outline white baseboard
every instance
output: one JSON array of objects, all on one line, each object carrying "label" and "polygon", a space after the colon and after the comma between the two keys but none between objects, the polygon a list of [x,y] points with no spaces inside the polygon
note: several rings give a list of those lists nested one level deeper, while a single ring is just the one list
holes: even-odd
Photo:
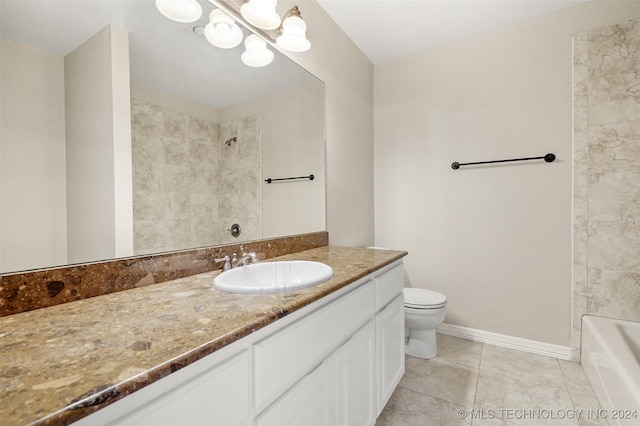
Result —
[{"label": "white baseboard", "polygon": [[437,330],[438,333],[470,340],[523,351],[570,361],[572,359],[570,347],[568,347],[530,340],[501,334],[471,328],[443,323]]}]

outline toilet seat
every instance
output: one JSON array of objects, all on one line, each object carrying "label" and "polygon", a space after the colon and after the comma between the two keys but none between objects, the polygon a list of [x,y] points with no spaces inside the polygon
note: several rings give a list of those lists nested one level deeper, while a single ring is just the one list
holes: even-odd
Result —
[{"label": "toilet seat", "polygon": [[405,299],[404,304],[406,308],[423,310],[428,309],[436,309],[444,307],[446,304],[446,296],[436,291],[420,288],[404,288],[403,291]]}]

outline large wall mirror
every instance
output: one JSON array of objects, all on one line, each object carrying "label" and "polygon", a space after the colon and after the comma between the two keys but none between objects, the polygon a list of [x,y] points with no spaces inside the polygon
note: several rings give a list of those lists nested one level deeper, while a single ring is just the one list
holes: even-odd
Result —
[{"label": "large wall mirror", "polygon": [[[170,21],[157,11],[153,0],[0,0],[0,273],[156,253],[325,230],[325,158],[324,83],[275,50],[275,61],[263,68],[247,67],[240,59],[244,46],[226,50],[210,45],[201,34],[214,5],[204,0],[199,0],[204,12],[200,21],[186,24]],[[285,180],[268,184],[264,180],[312,175],[315,179]],[[240,225],[240,236],[231,233],[233,224]]]}]

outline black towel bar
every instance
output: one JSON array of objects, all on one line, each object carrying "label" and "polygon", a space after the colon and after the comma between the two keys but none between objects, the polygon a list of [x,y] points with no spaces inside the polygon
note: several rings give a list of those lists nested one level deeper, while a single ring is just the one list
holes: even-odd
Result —
[{"label": "black towel bar", "polygon": [[307,176],[294,177],[282,178],[269,178],[265,179],[265,182],[269,184],[276,181],[294,180],[303,179],[314,180],[315,178],[313,174],[311,174]]},{"label": "black towel bar", "polygon": [[556,157],[553,153],[549,153],[544,156],[534,157],[519,158],[513,159],[497,160],[465,163],[453,162],[450,167],[455,170],[459,169],[461,166],[472,165],[488,164],[493,163],[499,163],[521,161],[536,160],[540,159],[544,159],[544,161],[549,163],[555,161]]}]

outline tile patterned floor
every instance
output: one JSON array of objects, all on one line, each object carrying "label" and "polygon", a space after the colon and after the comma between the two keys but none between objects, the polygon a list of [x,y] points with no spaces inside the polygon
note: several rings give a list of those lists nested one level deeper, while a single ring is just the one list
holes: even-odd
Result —
[{"label": "tile patterned floor", "polygon": [[375,426],[437,426],[460,425],[484,426],[543,425],[599,426],[608,424],[606,420],[597,418],[599,404],[580,365],[576,363],[438,334],[438,357],[429,361],[407,356],[405,375],[377,421]]}]

